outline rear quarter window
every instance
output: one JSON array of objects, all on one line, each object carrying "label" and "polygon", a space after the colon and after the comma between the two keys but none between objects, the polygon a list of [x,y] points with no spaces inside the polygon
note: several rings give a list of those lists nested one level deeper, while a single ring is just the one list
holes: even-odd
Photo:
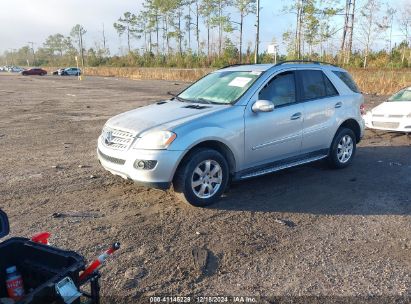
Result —
[{"label": "rear quarter window", "polygon": [[355,82],[351,76],[348,72],[338,71],[333,71],[333,73],[341,79],[352,91],[356,93],[360,93],[360,91],[358,87]]}]

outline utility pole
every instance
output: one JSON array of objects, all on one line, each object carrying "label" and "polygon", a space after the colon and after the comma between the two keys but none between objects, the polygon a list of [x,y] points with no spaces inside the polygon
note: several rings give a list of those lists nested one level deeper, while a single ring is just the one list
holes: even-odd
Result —
[{"label": "utility pole", "polygon": [[105,52],[106,49],[106,42],[105,31],[104,24],[103,22],[102,27],[103,42],[103,46]]},{"label": "utility pole", "polygon": [[259,35],[260,11],[260,0],[257,0],[257,5],[256,18],[257,18],[256,25],[256,33],[255,52],[254,61],[256,65],[258,62],[259,44]]},{"label": "utility pole", "polygon": [[84,68],[84,61],[83,44],[82,35],[83,35],[82,31],[82,27],[80,25],[78,30],[79,38],[80,50],[82,66],[83,70]]},{"label": "utility pole", "polygon": [[33,66],[37,65],[36,64],[35,54],[34,47],[34,42],[29,41],[28,44],[31,45],[31,49],[33,53]]}]

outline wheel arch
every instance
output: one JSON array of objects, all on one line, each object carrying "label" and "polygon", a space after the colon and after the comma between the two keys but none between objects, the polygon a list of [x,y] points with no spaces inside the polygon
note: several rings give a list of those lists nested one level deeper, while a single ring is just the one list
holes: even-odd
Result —
[{"label": "wheel arch", "polygon": [[174,173],[173,178],[182,165],[184,165],[192,154],[197,150],[203,148],[207,148],[212,149],[217,151],[223,155],[227,161],[229,168],[230,175],[234,173],[236,168],[236,160],[233,152],[227,145],[220,141],[216,140],[206,140],[196,144],[189,149],[187,151],[178,164]]},{"label": "wheel arch", "polygon": [[358,143],[361,139],[361,129],[360,125],[355,119],[351,118],[346,120],[341,124],[340,125],[335,134],[337,134],[340,129],[345,128],[351,129],[354,133],[356,137],[356,143]]}]

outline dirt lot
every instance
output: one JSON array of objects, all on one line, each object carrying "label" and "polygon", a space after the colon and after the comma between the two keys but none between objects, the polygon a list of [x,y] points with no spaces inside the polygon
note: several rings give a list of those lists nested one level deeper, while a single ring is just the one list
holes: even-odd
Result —
[{"label": "dirt lot", "polygon": [[[103,270],[102,293],[106,300],[121,302],[149,302],[149,296],[158,295],[203,296],[226,295],[261,296],[261,302],[272,296],[331,296],[327,300],[356,299],[349,296],[382,296],[381,301],[391,296],[411,297],[411,136],[367,130],[365,138],[358,147],[356,159],[351,167],[339,171],[329,170],[323,161],[233,185],[220,203],[206,209],[196,209],[176,201],[172,193],[140,187],[112,175],[101,168],[96,159],[96,140],[106,120],[115,114],[162,99],[169,90],[176,92],[186,84],[163,81],[139,81],[111,78],[88,78],[80,82],[75,78],[10,76],[0,74],[0,205],[10,216],[12,236],[29,236],[40,231],[53,232],[53,245],[78,251],[91,260],[112,242],[121,241],[122,248]],[[202,271],[194,264],[192,251],[197,248],[206,249],[208,253],[207,265]],[[368,108],[383,101],[385,97],[367,96]],[[279,224],[278,219],[285,220],[286,225]],[[52,217],[57,211],[62,217]]]}]

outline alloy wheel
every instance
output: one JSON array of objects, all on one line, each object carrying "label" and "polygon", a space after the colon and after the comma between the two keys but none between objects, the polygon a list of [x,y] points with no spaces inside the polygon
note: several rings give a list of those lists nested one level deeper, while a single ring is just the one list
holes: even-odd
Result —
[{"label": "alloy wheel", "polygon": [[191,186],[193,191],[196,196],[202,199],[209,198],[213,196],[219,189],[222,183],[223,175],[223,171],[219,163],[214,160],[209,159],[203,161],[197,165],[193,172],[191,180]]},{"label": "alloy wheel", "polygon": [[338,144],[337,149],[337,157],[340,163],[345,163],[349,161],[353,153],[354,144],[353,143],[353,139],[348,135],[344,135]]}]

